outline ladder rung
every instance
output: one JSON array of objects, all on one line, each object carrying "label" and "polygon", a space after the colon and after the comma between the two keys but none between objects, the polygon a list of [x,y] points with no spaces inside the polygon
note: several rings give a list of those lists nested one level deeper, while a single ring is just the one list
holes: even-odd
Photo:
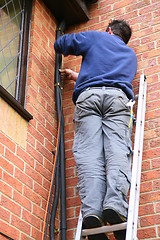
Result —
[{"label": "ladder rung", "polygon": [[110,225],[112,226],[104,226],[96,228],[88,229],[83,229],[82,232],[81,236],[86,236],[95,234],[106,233],[115,231],[122,230],[126,229],[127,223],[128,222],[123,222],[125,223]]}]

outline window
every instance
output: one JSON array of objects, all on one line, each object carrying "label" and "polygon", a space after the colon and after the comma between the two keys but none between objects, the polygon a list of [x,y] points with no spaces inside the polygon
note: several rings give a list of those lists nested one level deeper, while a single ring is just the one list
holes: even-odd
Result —
[{"label": "window", "polygon": [[31,0],[1,0],[0,3],[0,57],[0,96],[3,98],[24,117],[29,120],[33,117],[24,109],[25,101],[25,89],[26,85],[27,63],[28,52],[29,38],[30,25],[31,17],[31,10],[32,4]]}]

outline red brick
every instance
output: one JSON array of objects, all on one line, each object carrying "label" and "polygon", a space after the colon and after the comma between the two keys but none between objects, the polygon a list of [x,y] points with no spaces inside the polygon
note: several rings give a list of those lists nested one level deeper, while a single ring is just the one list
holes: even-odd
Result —
[{"label": "red brick", "polygon": [[43,166],[47,169],[48,169],[48,171],[52,172],[53,168],[53,166],[52,162],[45,158],[44,157],[44,162]]},{"label": "red brick", "polygon": [[160,146],[160,138],[156,138],[158,139],[152,139],[150,142],[150,146],[151,148],[155,148],[159,146]]},{"label": "red brick", "polygon": [[42,239],[42,232],[41,232],[37,229],[33,227],[32,228],[32,237],[35,239]]},{"label": "red brick", "polygon": [[[36,65],[36,66],[39,70],[40,71],[47,72],[46,68],[42,62],[33,54],[32,55],[32,60]],[[37,27],[40,31],[41,33],[41,30]],[[43,32],[43,34],[44,34],[44,33]],[[43,41],[42,40],[42,42],[43,42]]]},{"label": "red brick", "polygon": [[149,192],[153,190],[152,184],[151,180],[150,182],[145,182],[141,183],[140,191],[141,193],[145,192]]},{"label": "red brick", "polygon": [[51,173],[47,170],[49,169],[44,168],[43,165],[42,165],[37,162],[36,161],[35,169],[36,171],[42,173],[40,174],[46,178],[46,179],[50,180]]},{"label": "red brick", "polygon": [[139,207],[139,216],[143,216],[151,214],[154,214],[154,207],[153,203],[149,204],[141,205]]},{"label": "red brick", "polygon": [[43,125],[42,127],[42,125],[38,123],[37,128],[40,133],[41,131],[41,135],[42,133],[44,137],[45,136],[49,141],[52,141],[52,135],[48,132],[50,131],[47,131],[44,127]]},{"label": "red brick", "polygon": [[1,220],[5,220],[4,221],[9,223],[10,221],[10,212],[4,208],[2,206],[4,205],[0,206],[1,218]]},{"label": "red brick", "polygon": [[72,187],[71,187],[67,185],[66,188],[66,196],[67,200],[68,198],[76,196],[77,191],[77,187],[76,186]]},{"label": "red brick", "polygon": [[146,239],[150,238],[151,239],[156,238],[156,231],[155,227],[148,227],[150,228],[139,229],[138,232],[138,237],[137,235],[138,239]]},{"label": "red brick", "polygon": [[12,214],[11,218],[11,222],[12,226],[13,226],[20,230],[29,235],[31,230],[31,226],[25,221],[22,220],[16,216]]},{"label": "red brick", "polygon": [[[34,158],[29,155],[29,154],[19,147],[17,147],[17,156],[18,156],[24,160],[25,162],[26,163],[33,167],[34,167]],[[25,168],[21,168],[22,170]]]},{"label": "red brick", "polygon": [[73,167],[75,167],[75,161],[73,157],[69,159],[67,159],[66,164],[66,168]]},{"label": "red brick", "polygon": [[37,141],[36,144],[36,150],[39,152],[49,160],[51,161],[52,159],[52,152],[45,148],[42,144]]},{"label": "red brick", "polygon": [[15,152],[15,143],[14,143],[8,138],[3,134],[0,132],[0,143],[2,144],[8,148],[13,152]]},{"label": "red brick", "polygon": [[145,161],[142,161],[142,171],[147,170],[149,170],[151,167],[151,161],[149,160]]},{"label": "red brick", "polygon": [[157,65],[155,66],[153,66],[149,68],[147,68],[146,67],[145,74],[148,75],[154,74],[159,72],[159,66]]},{"label": "red brick", "polygon": [[73,154],[72,149],[67,150],[65,152],[65,156],[67,159],[72,158],[73,158]]},{"label": "red brick", "polygon": [[0,146],[0,154],[4,155],[4,147],[1,143]]},{"label": "red brick", "polygon": [[49,190],[50,185],[50,181],[48,181],[48,180],[44,178],[43,181],[43,186],[44,188]]},{"label": "red brick", "polygon": [[[31,96],[31,100],[34,100],[36,102],[32,105],[37,108],[36,105],[37,107],[36,97],[37,99],[37,91],[30,85],[27,90],[27,94]],[[32,104],[32,103],[31,102],[31,104]]]},{"label": "red brick", "polygon": [[72,197],[68,198],[66,202],[68,208],[70,206],[74,207],[79,205],[79,198],[77,195],[76,197]]},{"label": "red brick", "polygon": [[37,113],[36,118],[38,122],[39,122],[43,125],[45,125],[45,117],[43,116],[38,112]]},{"label": "red brick", "polygon": [[47,189],[46,189],[40,185],[35,182],[34,187],[34,192],[45,199],[47,199],[48,195],[48,193]]},{"label": "red brick", "polygon": [[[155,109],[157,109],[159,107],[160,103],[160,101],[159,100],[155,100],[155,101],[148,103],[147,104],[147,108],[149,111]],[[160,97],[160,93],[153,93],[149,96],[155,98],[152,100],[157,99],[158,95],[157,97],[158,94]]]},{"label": "red brick", "polygon": [[46,94],[46,90],[45,92],[42,88],[39,88],[39,93],[42,98],[44,98],[45,101],[49,103],[50,101],[50,97]]},{"label": "red brick", "polygon": [[22,170],[24,170],[24,161],[17,156],[18,154],[17,155],[13,154],[10,150],[6,149],[5,152],[5,157],[13,164]]},{"label": "red brick", "polygon": [[152,149],[144,151],[143,154],[144,159],[146,159],[146,157],[149,158],[154,159],[152,158],[156,158],[160,156],[160,148],[157,147],[156,149]]},{"label": "red brick", "polygon": [[30,175],[30,179],[31,178],[40,184],[42,184],[42,177],[40,173],[36,171],[31,167],[27,165],[26,164],[25,171],[25,172],[29,177]]},{"label": "red brick", "polygon": [[142,172],[141,177],[142,182],[143,182],[156,179],[159,178],[160,178],[160,170],[159,169],[157,170],[151,170],[146,172]]},{"label": "red brick", "polygon": [[160,180],[157,180],[153,181],[153,190],[159,190],[160,188]]},{"label": "red brick", "polygon": [[5,158],[1,157],[0,158],[1,167],[5,170],[12,175],[13,175],[14,166],[10,163],[9,164],[9,160],[8,162]]},{"label": "red brick", "polygon": [[[34,69],[29,69],[29,72],[31,76],[29,77],[28,82],[29,87],[31,85],[33,89],[37,92],[38,92],[39,82],[40,77],[39,76],[36,71],[35,73],[33,70]],[[39,98],[39,95],[37,95],[37,102]],[[32,45],[31,49],[31,51],[33,47]]]},{"label": "red brick", "polygon": [[143,227],[155,225],[159,225],[160,223],[160,214],[155,214],[157,215],[146,216],[148,217],[144,216],[146,217],[141,217],[140,219],[140,223],[141,227]]},{"label": "red brick", "polygon": [[21,182],[17,180],[17,179],[5,172],[3,172],[3,179],[7,184],[11,186],[16,190],[20,192],[22,192],[22,187],[23,187]]},{"label": "red brick", "polygon": [[160,158],[156,158],[158,159],[153,159],[152,162],[152,167],[155,168],[160,168]]},{"label": "red brick", "polygon": [[48,113],[52,116],[53,116],[55,112],[54,113],[54,108],[49,104],[47,102],[47,106],[46,109]]},{"label": "red brick", "polygon": [[74,167],[70,167],[72,168],[67,168],[66,171],[66,178],[73,177],[75,176],[76,172],[76,168]]},{"label": "red brick", "polygon": [[39,229],[40,229],[40,219],[35,216],[28,211],[24,209],[22,215],[22,219],[26,222],[32,225],[33,226],[34,226]]},{"label": "red brick", "polygon": [[6,236],[5,238],[6,235],[1,235],[4,233],[1,233],[0,238],[0,240],[6,240]]},{"label": "red brick", "polygon": [[67,223],[68,229],[76,228],[77,224],[77,219],[73,218],[74,219],[67,219]]},{"label": "red brick", "polygon": [[2,169],[0,167],[0,179],[2,179]]},{"label": "red brick", "polygon": [[160,202],[156,203],[156,212],[159,213],[160,213]]},{"label": "red brick", "polygon": [[160,118],[157,118],[149,120],[149,127],[151,128],[155,128],[160,127]]},{"label": "red brick", "polygon": [[33,204],[33,215],[34,215],[41,219],[42,220],[44,220],[45,213],[44,209],[43,209],[35,204]]},{"label": "red brick", "polygon": [[140,197],[140,204],[151,203],[155,201],[160,201],[160,191],[155,191],[157,192],[152,192],[152,195],[151,192],[141,194]]},{"label": "red brick", "polygon": [[43,133],[41,133],[35,129],[32,125],[29,125],[28,128],[29,133],[36,139],[39,141],[43,144],[44,142],[44,136],[41,134]]},{"label": "red brick", "polygon": [[66,141],[65,144],[65,149],[68,149],[66,150],[71,149],[72,149],[73,145],[73,140],[69,141]]},{"label": "red brick", "polygon": [[40,196],[37,194],[32,190],[25,186],[24,187],[24,195],[28,200],[32,201],[38,205],[40,206],[41,202],[41,196]]},{"label": "red brick", "polygon": [[29,177],[23,172],[16,168],[15,169],[15,177],[24,184],[31,188],[32,190],[33,186],[33,179],[30,177]]},{"label": "red brick", "polygon": [[140,2],[136,3],[136,2],[127,6],[125,9],[127,13],[128,12],[133,11],[135,9],[139,9],[147,5],[147,1],[144,1]]},{"label": "red brick", "polygon": [[74,234],[74,230],[68,230],[66,234],[67,234],[66,237],[67,235],[67,239],[74,239],[75,235]]},{"label": "red brick", "polygon": [[13,199],[8,198],[3,195],[1,195],[1,203],[3,207],[7,209],[11,212],[17,215],[18,216],[22,215],[21,214],[21,206],[16,203],[13,201],[11,200]]},{"label": "red brick", "polygon": [[31,106],[35,108],[36,111],[38,108],[38,104],[37,100],[33,97],[32,96],[30,92],[30,95],[27,96],[26,101],[26,102],[31,104]]},{"label": "red brick", "polygon": [[159,2],[151,5],[150,4],[142,9],[139,10],[139,14],[142,15],[148,13],[146,12],[151,12],[159,8],[160,7],[160,3]]},{"label": "red brick", "polygon": [[34,158],[41,163],[43,163],[43,156],[35,149],[31,146],[32,145],[27,144],[27,153],[28,153]]},{"label": "red brick", "polygon": [[33,240],[33,238],[23,233],[21,233],[21,239],[26,240]]},{"label": "red brick", "polygon": [[53,143],[49,141],[46,139],[45,140],[45,144],[44,144],[46,149],[50,151],[48,152],[52,152],[53,148]]},{"label": "red brick", "polygon": [[19,234],[20,234],[18,230],[18,229],[15,228],[11,225],[2,221],[1,219],[0,222],[0,232],[1,232],[7,236],[13,239],[18,240],[19,240]]},{"label": "red brick", "polygon": [[67,209],[67,216],[68,220],[70,218],[75,218],[75,208],[73,206],[71,209],[71,207]]},{"label": "red brick", "polygon": [[2,193],[9,197],[12,197],[12,187],[5,183],[4,181],[0,180],[0,188]]},{"label": "red brick", "polygon": [[35,138],[29,133],[27,133],[27,142],[35,148]]},{"label": "red brick", "polygon": [[26,198],[28,197],[23,196],[23,195],[16,191],[14,191],[13,194],[13,200],[19,204],[21,207],[22,205],[24,209],[25,208],[29,210],[30,212],[31,210],[31,201]]}]

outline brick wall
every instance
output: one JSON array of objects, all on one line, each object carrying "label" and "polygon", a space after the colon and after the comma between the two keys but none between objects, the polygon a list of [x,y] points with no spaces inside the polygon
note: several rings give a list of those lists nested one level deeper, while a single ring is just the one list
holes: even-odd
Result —
[{"label": "brick wall", "polygon": [[[55,148],[57,129],[54,90],[54,59],[55,55],[53,45],[55,39],[56,21],[41,0],[35,0],[33,7],[30,50],[27,89],[27,94],[26,109],[35,117],[29,123],[25,121],[0,98],[0,106],[4,114],[1,124],[5,123],[5,127],[1,127],[0,140],[0,187],[1,191],[0,196],[1,205],[0,214],[0,231],[15,240],[20,239],[41,239],[44,216],[54,158],[51,151]],[[160,110],[159,106],[160,100],[160,76],[159,71],[160,59],[159,55],[160,45],[160,4],[159,0],[125,0],[120,1],[112,0],[99,0],[97,3],[92,5],[90,11],[91,20],[68,29],[68,32],[77,32],[87,30],[100,30],[104,31],[110,19],[121,18],[129,21],[133,29],[133,36],[129,46],[134,48],[138,58],[138,71],[133,83],[135,93],[138,93],[139,78],[141,73],[144,73],[147,77],[148,86],[146,120],[145,129],[140,204],[138,228],[138,239],[160,239],[160,143]],[[74,239],[79,212],[80,202],[76,188],[77,181],[75,165],[71,148],[72,148],[74,133],[74,126],[72,121],[74,108],[71,98],[74,85],[73,82],[64,82],[63,91],[63,105],[65,120],[65,138],[67,201],[67,240]],[[70,56],[63,59],[64,67],[71,68],[76,71],[80,70],[81,57]],[[57,214],[56,227],[59,227],[59,217]],[[0,239],[6,239],[1,234]]]},{"label": "brick wall", "polygon": [[[110,19],[125,19],[131,24],[133,31],[133,35],[129,46],[135,50],[138,60],[138,70],[133,83],[135,95],[138,93],[140,74],[144,73],[147,77],[148,88],[147,93],[147,101],[146,118],[144,140],[144,148],[142,170],[141,190],[138,229],[138,239],[160,239],[160,156],[160,75],[159,73],[160,63],[160,2],[155,0],[145,0],[141,1],[129,0],[118,1],[110,0],[100,0],[91,6],[91,18],[89,22],[70,28],[68,32],[76,32],[88,30],[100,30],[105,31],[107,25]],[[78,219],[80,201],[77,202],[78,195],[76,191],[76,171],[73,156],[71,151],[74,133],[74,127],[72,121],[74,107],[71,98],[74,84],[71,82],[64,82],[64,91],[63,100],[65,119],[65,140],[66,154],[67,198],[67,209],[68,239],[72,239],[74,235],[74,229],[76,226]],[[81,61],[81,57],[76,57],[70,56],[65,58],[64,59],[64,67],[70,68],[76,71],[79,71]],[[112,235],[110,239],[114,239]]]},{"label": "brick wall", "polygon": [[[39,240],[42,236],[43,223],[51,176],[54,158],[52,152],[55,148],[57,130],[57,126],[55,106],[54,85],[54,75],[55,55],[53,45],[55,37],[56,22],[54,18],[45,6],[42,1],[34,0],[33,5],[29,62],[27,85],[26,109],[33,115],[33,119],[29,123],[26,121],[7,104],[4,100],[0,98],[1,119],[0,122],[1,129],[0,136],[0,199],[1,203],[0,216],[0,232],[15,240],[24,239],[35,239]],[[8,239],[6,238],[0,234],[0,239]],[[57,215],[56,226],[59,221]]]}]

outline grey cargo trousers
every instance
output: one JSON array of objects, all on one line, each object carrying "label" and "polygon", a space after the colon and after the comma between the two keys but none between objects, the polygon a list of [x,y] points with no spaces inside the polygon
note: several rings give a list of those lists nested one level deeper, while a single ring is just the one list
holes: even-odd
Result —
[{"label": "grey cargo trousers", "polygon": [[81,201],[82,216],[85,217],[92,214],[102,217],[103,210],[109,208],[113,208],[125,217],[127,217],[128,204],[127,201],[127,194],[130,186],[131,172],[131,128],[129,128],[130,116],[130,109],[126,105],[129,100],[125,94],[121,89],[108,87],[97,87],[89,88],[80,94],[77,101],[74,114],[75,132],[75,136],[73,146],[73,152],[76,164],[78,180],[78,188]]}]

